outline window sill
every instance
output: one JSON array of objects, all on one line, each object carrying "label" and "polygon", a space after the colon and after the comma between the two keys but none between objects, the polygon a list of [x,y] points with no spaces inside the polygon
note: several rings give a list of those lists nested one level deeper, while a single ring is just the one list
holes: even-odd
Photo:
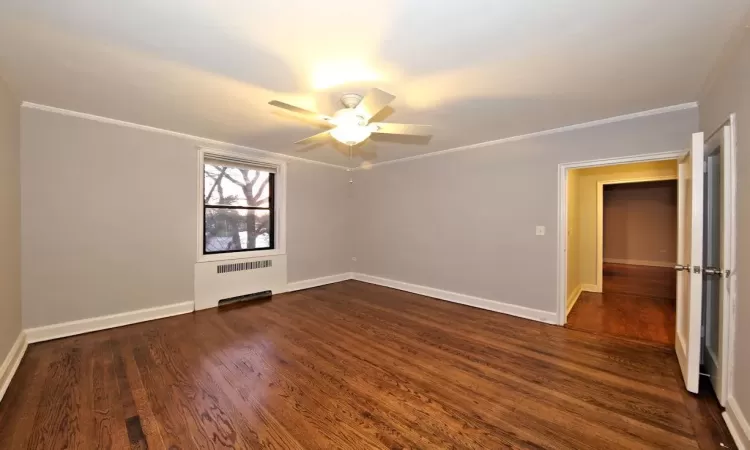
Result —
[{"label": "window sill", "polygon": [[214,254],[204,255],[202,254],[198,256],[197,263],[224,261],[243,259],[251,259],[285,255],[287,253],[282,249],[273,249],[269,250],[265,250],[242,252]]}]

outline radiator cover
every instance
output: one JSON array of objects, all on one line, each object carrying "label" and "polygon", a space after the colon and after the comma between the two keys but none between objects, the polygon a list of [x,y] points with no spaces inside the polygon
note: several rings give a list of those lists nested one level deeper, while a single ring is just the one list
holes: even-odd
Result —
[{"label": "radiator cover", "polygon": [[200,262],[195,264],[195,279],[194,283],[195,303],[196,310],[216,307],[221,299],[247,295],[268,290],[275,294],[285,292],[287,283],[287,276],[286,255],[278,255],[269,257],[247,258],[225,261]]}]

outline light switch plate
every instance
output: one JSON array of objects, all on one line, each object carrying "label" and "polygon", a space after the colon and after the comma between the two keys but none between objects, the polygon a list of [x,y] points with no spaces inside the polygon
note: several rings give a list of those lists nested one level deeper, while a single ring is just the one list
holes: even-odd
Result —
[{"label": "light switch plate", "polygon": [[544,226],[536,226],[536,235],[538,236],[544,236],[546,231]]}]

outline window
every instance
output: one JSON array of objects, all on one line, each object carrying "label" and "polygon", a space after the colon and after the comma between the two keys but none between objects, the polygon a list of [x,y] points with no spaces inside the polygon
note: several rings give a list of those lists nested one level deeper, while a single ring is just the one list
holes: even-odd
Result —
[{"label": "window", "polygon": [[203,190],[204,208],[203,255],[264,250],[275,249],[274,208],[275,168],[258,164],[227,159],[214,158],[207,155],[204,161]]}]

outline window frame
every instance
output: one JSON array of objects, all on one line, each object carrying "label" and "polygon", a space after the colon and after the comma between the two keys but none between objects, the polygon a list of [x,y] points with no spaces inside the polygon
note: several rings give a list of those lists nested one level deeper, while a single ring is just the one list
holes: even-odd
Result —
[{"label": "window frame", "polygon": [[[286,242],[285,210],[286,198],[286,162],[279,160],[231,151],[206,148],[201,147],[199,151],[198,166],[198,236],[197,261],[202,262],[264,257],[286,254],[285,246]],[[216,206],[206,205],[204,195],[204,167],[206,158],[214,158],[218,159],[227,158],[233,159],[243,163],[270,166],[275,171],[268,174],[271,178],[269,196],[269,207],[259,207],[223,205]],[[223,252],[205,252],[205,216],[207,208],[255,210],[269,210],[269,225],[270,229],[269,242],[271,248],[230,250]]]},{"label": "window frame", "polygon": [[[274,201],[275,173],[271,172],[269,174],[269,188],[268,207],[246,206],[222,205],[214,205],[206,204],[204,199],[203,216],[203,243],[202,247],[203,255],[212,255],[243,252],[253,252],[275,250],[275,237],[276,231],[274,226],[275,218],[275,205]],[[242,249],[210,252],[206,252],[206,234],[205,230],[206,216],[207,209],[226,209],[252,211],[269,211],[269,247],[265,248]],[[202,166],[205,166],[205,158]]]}]

